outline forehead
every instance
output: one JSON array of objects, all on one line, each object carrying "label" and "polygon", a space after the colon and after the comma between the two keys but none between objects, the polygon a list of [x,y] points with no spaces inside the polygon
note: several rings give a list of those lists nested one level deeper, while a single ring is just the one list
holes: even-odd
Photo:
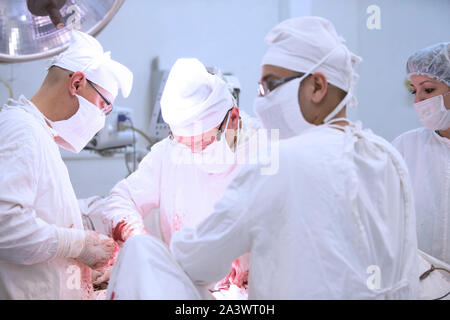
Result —
[{"label": "forehead", "polygon": [[277,66],[273,65],[262,65],[261,70],[261,79],[263,79],[268,76],[271,75],[278,77],[286,77],[294,75],[298,73],[298,72],[292,70]]},{"label": "forehead", "polygon": [[437,80],[426,75],[422,75],[416,74],[418,75],[411,75],[410,80],[411,78],[411,83],[416,86],[419,85],[423,84],[424,82],[427,83],[439,84],[440,82]]}]

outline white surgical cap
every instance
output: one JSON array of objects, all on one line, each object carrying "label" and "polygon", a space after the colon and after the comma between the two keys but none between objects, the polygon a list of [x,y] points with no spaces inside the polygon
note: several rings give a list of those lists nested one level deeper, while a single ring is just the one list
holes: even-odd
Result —
[{"label": "white surgical cap", "polygon": [[[286,20],[275,26],[267,35],[265,40],[269,47],[267,52],[263,58],[262,65],[273,65],[299,72],[307,73],[322,72],[327,78],[328,82],[347,92],[349,92],[356,84],[359,78],[353,68],[361,62],[361,58],[351,52],[344,44],[345,40],[338,35],[332,23],[324,18],[318,17],[299,17]],[[324,60],[319,66],[311,70],[316,64]],[[353,96],[354,104],[356,104],[356,100]]]},{"label": "white surgical cap", "polygon": [[110,52],[104,52],[100,43],[93,37],[85,33],[76,30],[72,30],[70,45],[67,50],[55,57],[50,62],[50,66],[57,66],[75,72],[79,71],[84,73],[87,79],[100,86],[116,97],[120,88],[123,96],[127,97],[131,91],[133,79],[133,74],[127,67],[111,59]]},{"label": "white surgical cap", "polygon": [[192,58],[183,58],[177,60],[173,66],[169,74],[161,99],[161,110],[164,121],[169,125],[173,133],[178,136],[195,136],[211,130],[222,122],[228,110],[234,106],[233,98],[226,83],[217,76],[209,73],[205,67],[199,60]]},{"label": "white surgical cap", "polygon": [[427,47],[416,52],[409,57],[406,68],[408,79],[415,74],[426,75],[445,83],[450,86],[450,42],[443,42]]}]

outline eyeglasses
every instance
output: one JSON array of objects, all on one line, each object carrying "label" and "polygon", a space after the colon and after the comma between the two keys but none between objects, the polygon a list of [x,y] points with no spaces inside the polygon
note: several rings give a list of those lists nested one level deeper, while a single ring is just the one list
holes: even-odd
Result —
[{"label": "eyeglasses", "polygon": [[232,109],[228,110],[224,118],[220,124],[218,128],[217,134],[216,135],[216,139],[220,141],[220,137],[222,132],[224,131],[223,126],[228,117],[231,110]]},{"label": "eyeglasses", "polygon": [[[107,107],[105,107],[101,108],[101,111],[106,115],[110,114],[113,108],[113,106],[111,102],[107,99],[105,98],[103,94],[100,93],[100,92],[94,85],[90,80],[86,79],[86,80],[88,83],[96,92],[104,101],[106,103]],[[69,74],[69,77],[72,77],[73,74]]]},{"label": "eyeglasses", "polygon": [[89,85],[96,91],[99,96],[103,99],[107,106],[102,108],[101,110],[107,115],[112,112],[113,106],[109,100],[105,98],[90,80],[86,79]]},{"label": "eyeglasses", "polygon": [[271,81],[262,81],[258,83],[258,95],[262,97],[266,96],[278,86],[294,79],[302,77],[305,73],[300,73],[300,74],[293,76],[278,79]]}]

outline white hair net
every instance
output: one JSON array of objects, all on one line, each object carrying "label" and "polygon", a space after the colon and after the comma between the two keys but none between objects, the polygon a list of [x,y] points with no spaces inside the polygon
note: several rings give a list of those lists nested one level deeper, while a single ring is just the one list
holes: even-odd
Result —
[{"label": "white hair net", "polygon": [[450,42],[442,42],[425,48],[418,51],[409,57],[406,68],[408,79],[410,79],[411,75],[417,74],[424,75],[434,78],[450,86]]},{"label": "white hair net", "polygon": [[363,60],[353,53],[346,47],[344,38],[338,35],[333,24],[325,18],[311,16],[309,17],[298,17],[289,19],[280,23],[271,30],[267,35],[265,40],[269,47],[262,61],[261,65],[275,65],[295,71],[305,73],[320,72],[324,73],[327,78],[328,82],[349,93],[347,100],[349,106],[355,106],[357,102],[353,92],[359,77],[354,68]]},{"label": "white hair net", "polygon": [[79,71],[83,72],[87,78],[109,92],[114,97],[116,97],[120,88],[122,92],[122,95],[126,98],[129,94],[131,90],[133,81],[133,74],[128,68],[116,61],[111,59],[110,52],[104,52],[102,45],[93,37],[76,29],[71,32],[71,39],[69,47],[64,52],[52,58],[49,62],[49,66],[57,66],[74,72]]},{"label": "white hair net", "polygon": [[161,110],[164,121],[168,123],[174,135],[183,136],[195,136],[208,131],[215,127],[222,122],[226,114],[234,105],[234,101],[226,83],[216,75],[210,74],[202,63],[198,60],[194,58],[182,58],[177,60],[171,69],[161,99]]},{"label": "white hair net", "polygon": [[273,65],[308,74],[315,72],[321,72],[327,77],[327,81],[346,92],[347,94],[337,107],[325,118],[325,122],[329,121],[346,106],[354,108],[357,104],[357,100],[354,92],[359,76],[354,69],[362,60],[362,58],[351,52],[345,44],[345,39],[337,34],[334,26],[329,20],[319,17],[310,16],[293,18],[283,21],[273,28],[267,35],[265,39],[266,43],[269,44],[269,48],[262,60],[262,65]]}]

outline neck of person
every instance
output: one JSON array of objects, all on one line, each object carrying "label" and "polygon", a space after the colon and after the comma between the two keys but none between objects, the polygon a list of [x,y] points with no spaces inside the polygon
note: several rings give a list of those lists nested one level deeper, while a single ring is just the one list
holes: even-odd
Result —
[{"label": "neck of person", "polygon": [[50,90],[46,88],[41,88],[30,100],[43,115],[48,119],[52,121],[58,121],[67,119],[67,115],[69,114],[70,110],[66,110],[64,106],[70,106],[70,103],[62,101],[58,96],[54,94],[54,90]]},{"label": "neck of person", "polygon": [[449,128],[445,130],[436,130],[436,133],[440,136],[445,138],[450,139],[450,128]]},{"label": "neck of person", "polygon": [[346,113],[346,107],[343,108],[329,121],[332,121],[334,122],[331,124],[341,126],[347,126],[348,124],[348,122],[343,120],[338,121],[334,121],[332,120],[336,119],[347,118]]}]

